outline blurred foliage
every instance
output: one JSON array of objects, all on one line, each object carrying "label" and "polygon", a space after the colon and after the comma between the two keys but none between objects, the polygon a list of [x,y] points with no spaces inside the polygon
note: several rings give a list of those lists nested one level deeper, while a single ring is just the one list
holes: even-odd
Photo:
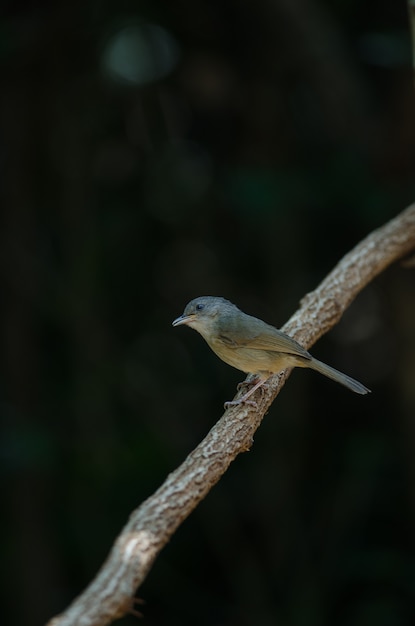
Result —
[{"label": "blurred foliage", "polygon": [[[190,298],[205,294],[223,295],[254,315],[281,326],[303,297],[359,239],[414,201],[415,123],[406,4],[331,0],[129,2],[121,2],[4,2],[0,13],[0,129],[2,317],[1,456],[4,488],[2,526],[4,624],[39,624],[64,608],[94,576],[130,511],[149,495],[208,431],[243,376],[217,360],[197,334],[170,326]],[[373,387],[371,398],[359,398],[311,372],[295,372],[268,415],[249,454],[240,457],[160,556],[139,594],[146,600],[145,623],[151,626],[169,625],[404,626],[414,623],[415,401],[415,296],[412,272],[393,266],[360,295],[337,328],[314,348],[314,354]]]}]

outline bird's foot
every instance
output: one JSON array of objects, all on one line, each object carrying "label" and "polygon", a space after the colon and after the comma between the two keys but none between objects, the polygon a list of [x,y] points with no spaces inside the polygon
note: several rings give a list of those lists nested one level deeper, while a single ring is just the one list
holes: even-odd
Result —
[{"label": "bird's foot", "polygon": [[254,381],[253,381],[245,380],[237,384],[237,389],[239,392],[242,388],[251,386],[253,382],[255,382],[255,378]]},{"label": "bird's foot", "polygon": [[237,389],[238,391],[244,387],[249,387],[257,384],[261,379],[259,376],[254,376],[249,380],[245,380],[237,384]]},{"label": "bird's foot", "polygon": [[233,406],[238,406],[242,404],[247,404],[252,406],[256,408],[258,406],[256,402],[252,400],[244,399],[244,397],[241,398],[236,400],[224,402],[224,408],[227,409]]},{"label": "bird's foot", "polygon": [[260,378],[262,377],[257,377],[252,380],[243,382],[238,385],[238,390],[243,386],[249,385],[253,384],[252,388],[247,391],[242,397],[235,400],[226,402],[224,405],[226,409],[232,406],[237,406],[241,404],[248,404],[257,408],[257,402],[248,399],[257,389],[261,389],[262,393],[264,387],[266,383],[266,379]]}]

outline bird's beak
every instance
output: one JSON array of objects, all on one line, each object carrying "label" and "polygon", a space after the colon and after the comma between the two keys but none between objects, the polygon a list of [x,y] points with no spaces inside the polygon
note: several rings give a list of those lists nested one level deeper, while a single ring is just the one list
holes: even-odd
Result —
[{"label": "bird's beak", "polygon": [[191,322],[194,317],[194,315],[182,315],[173,321],[172,324],[174,327],[180,325],[185,324],[189,324],[187,323]]}]

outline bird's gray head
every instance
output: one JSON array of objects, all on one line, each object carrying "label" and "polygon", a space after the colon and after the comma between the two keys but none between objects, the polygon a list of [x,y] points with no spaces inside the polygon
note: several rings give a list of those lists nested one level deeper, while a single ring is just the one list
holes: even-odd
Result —
[{"label": "bird's gray head", "polygon": [[185,324],[193,328],[203,335],[211,329],[220,315],[225,313],[231,309],[238,310],[236,306],[229,301],[221,297],[207,296],[202,296],[190,301],[186,306],[182,315],[173,321],[173,326]]}]

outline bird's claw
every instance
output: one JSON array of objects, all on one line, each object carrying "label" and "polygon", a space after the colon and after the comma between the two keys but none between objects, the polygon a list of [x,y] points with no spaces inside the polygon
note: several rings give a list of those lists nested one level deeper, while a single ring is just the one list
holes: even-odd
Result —
[{"label": "bird's claw", "polygon": [[238,406],[242,404],[246,404],[252,406],[256,408],[258,407],[257,403],[255,401],[242,398],[238,400],[228,401],[224,403],[224,408],[227,409],[233,406]]},{"label": "bird's claw", "polygon": [[257,402],[247,399],[258,389],[260,389],[262,394],[264,393],[264,389],[267,385],[265,380],[258,377],[252,380],[243,382],[238,385],[238,391],[241,386],[253,385],[251,389],[240,398],[235,400],[226,402],[224,406],[226,409],[232,406],[236,406],[242,404],[247,404],[252,406],[258,408]]},{"label": "bird's claw", "polygon": [[258,382],[258,378],[257,377],[253,377],[253,378],[249,380],[245,380],[237,384],[237,389],[238,391],[244,387],[248,387],[254,385]]}]

